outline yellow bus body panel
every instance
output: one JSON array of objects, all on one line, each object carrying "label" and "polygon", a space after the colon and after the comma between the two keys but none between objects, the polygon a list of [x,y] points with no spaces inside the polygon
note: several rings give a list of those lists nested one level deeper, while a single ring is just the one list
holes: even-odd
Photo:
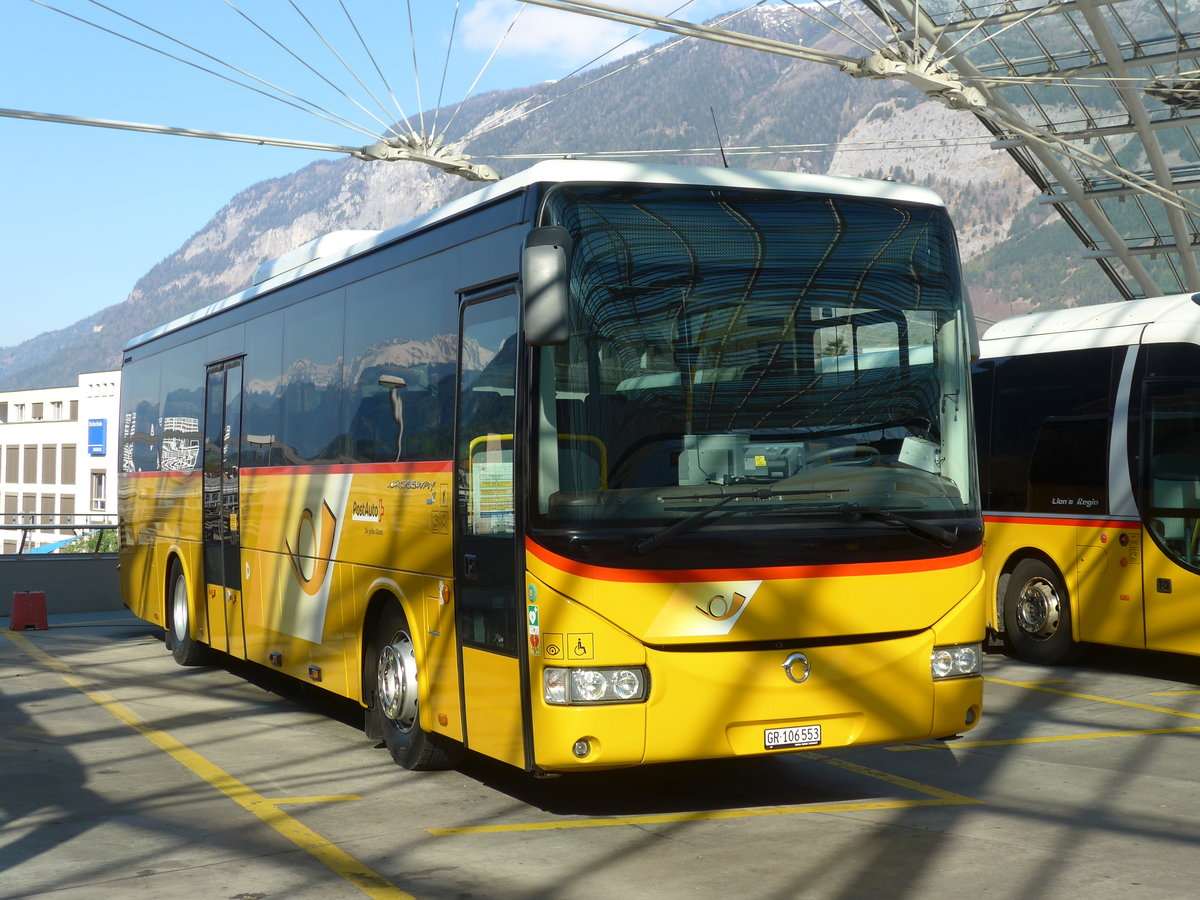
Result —
[{"label": "yellow bus body panel", "polygon": [[[984,617],[978,552],[934,561],[756,570],[642,571],[599,569],[566,561],[526,542],[526,600],[539,611],[528,637],[533,765],[550,771],[765,753],[763,729],[813,723],[822,725],[822,748],[936,737],[964,731],[980,715],[982,679],[932,682],[929,651],[936,644],[980,642]],[[189,579],[197,639],[360,702],[366,620],[373,601],[394,599],[405,612],[421,666],[420,726],[467,743],[473,750],[522,768],[526,762],[519,659],[457,645],[450,517],[451,479],[449,463],[242,471],[240,589],[226,601],[222,587],[203,584],[200,474],[140,476],[123,479],[127,527],[122,536],[122,587],[141,617],[166,625],[166,576],[173,557]],[[646,665],[651,678],[646,702],[597,706],[552,706],[543,701],[543,672],[548,665]],[[794,649],[806,653],[812,674],[800,684],[789,679],[781,664]],[[581,739],[591,748],[582,760],[572,750]]]},{"label": "yellow bus body panel", "polygon": [[[530,630],[535,764],[545,769],[600,767],[765,753],[764,729],[821,724],[821,748],[924,739],[964,732],[978,721],[982,706],[982,679],[977,676],[934,683],[929,662],[934,644],[977,643],[983,638],[982,579],[978,554],[969,554],[940,570],[849,574],[843,570],[811,571],[805,577],[730,581],[632,581],[636,574],[627,572],[617,581],[590,576],[588,570],[531,545],[527,555],[529,604],[536,605],[537,632]],[[576,707],[546,704],[540,688],[546,666],[647,666],[651,689],[647,702]],[[800,684],[788,678],[783,664],[791,652],[802,649],[810,665],[810,675]],[[593,747],[584,760],[575,758],[571,747],[585,738]],[[611,575],[613,570],[590,570],[594,576]]]},{"label": "yellow bus body panel", "polygon": [[[1073,637],[1076,641],[1154,651],[1200,654],[1200,618],[1192,585],[1197,577],[1166,554],[1136,520],[1053,519],[1033,516],[988,516],[985,521],[986,548],[985,559],[988,583],[988,627],[996,630],[1003,612],[999,578],[1020,559],[1036,554],[1049,557],[1062,576],[1069,595]],[[1169,584],[1169,590],[1160,589],[1159,579]]]},{"label": "yellow bus body panel", "polygon": [[164,600],[171,555],[181,558],[195,602],[202,579],[200,548],[200,476],[198,472],[157,473],[121,478],[119,485],[119,501],[123,514],[120,532],[119,577],[122,598],[134,614],[145,620],[165,627],[169,625]]},{"label": "yellow bus body panel", "polygon": [[[439,678],[435,701],[428,710],[422,696],[422,725],[462,739],[453,622],[449,514],[449,463],[434,463],[279,470],[243,470],[240,479],[240,588],[227,599],[223,586],[204,584],[200,472],[144,474],[121,478],[124,522],[121,549],[121,589],[134,614],[166,627],[166,578],[172,557],[181,560],[192,598],[194,637],[216,648],[284,672],[360,702],[364,619],[372,597],[387,595],[401,603],[422,659],[428,658]],[[442,726],[432,707],[440,710],[447,723]]]},{"label": "yellow bus body panel", "polygon": [[1048,557],[1062,577],[1069,596],[1073,640],[1134,648],[1146,647],[1145,624],[1148,611],[1143,601],[1142,568],[1144,555],[1156,552],[1152,542],[1145,541],[1140,524],[1134,521],[1113,521],[1027,516],[988,516],[985,520],[985,563],[987,584],[986,625],[997,633],[1003,629],[1002,577],[1022,558]]},{"label": "yellow bus body panel", "polygon": [[513,692],[512,685],[519,683],[519,663],[517,659],[468,647],[462,649],[464,677],[464,697],[469,745],[472,750],[521,768],[525,767],[522,713],[519,695]]}]

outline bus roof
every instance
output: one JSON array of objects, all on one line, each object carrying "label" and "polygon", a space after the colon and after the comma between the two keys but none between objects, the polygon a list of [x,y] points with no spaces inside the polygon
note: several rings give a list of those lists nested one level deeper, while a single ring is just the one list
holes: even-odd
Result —
[{"label": "bus roof", "polygon": [[538,183],[624,183],[701,186],[803,192],[882,199],[887,201],[943,207],[943,202],[935,192],[915,185],[844,176],[708,167],[634,164],[625,162],[560,159],[541,162],[503,180],[488,185],[407,222],[383,231],[335,231],[260,265],[252,287],[130,339],[126,351],[199,320],[205,319],[298,279],[386,245]]},{"label": "bus roof", "polygon": [[1014,317],[995,324],[984,333],[980,341],[981,358],[995,358],[1046,352],[1176,341],[1200,342],[1200,294],[1173,295],[1033,313]]}]

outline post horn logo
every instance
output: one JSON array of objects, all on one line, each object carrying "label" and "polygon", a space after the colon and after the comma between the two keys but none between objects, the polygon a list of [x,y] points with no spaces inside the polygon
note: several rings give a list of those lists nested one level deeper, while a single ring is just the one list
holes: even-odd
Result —
[{"label": "post horn logo", "polygon": [[[294,550],[289,542],[285,540],[285,548],[295,577],[301,589],[309,596],[316,595],[327,577],[336,529],[337,519],[327,504],[322,500],[321,521],[319,529],[314,521],[314,515],[311,509],[305,507],[297,527],[296,540],[297,547],[302,546],[306,527],[311,532],[312,542],[315,552],[311,559],[302,556]],[[305,573],[305,567],[311,564],[311,572]]]},{"label": "post horn logo", "polygon": [[747,602],[747,597],[740,593],[734,592],[731,599],[722,594],[717,594],[708,600],[707,605],[695,607],[705,616],[716,621],[725,621],[732,618],[740,612]]}]

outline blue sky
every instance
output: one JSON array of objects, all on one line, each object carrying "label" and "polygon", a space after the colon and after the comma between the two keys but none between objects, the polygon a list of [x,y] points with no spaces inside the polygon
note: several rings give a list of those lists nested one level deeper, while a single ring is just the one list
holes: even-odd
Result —
[{"label": "blue sky", "polygon": [[[369,129],[380,127],[342,91],[381,118],[385,115],[287,0],[105,0],[108,10],[93,0],[7,0],[0,44],[0,108],[359,146],[371,138],[62,15],[67,12],[248,83],[252,75]],[[0,118],[0,154],[4,200],[0,228],[0,348],[70,324],[126,298],[138,277],[182,244],[237,192],[260,180],[293,172],[324,153]],[[444,105],[462,100],[523,4],[508,0],[294,0],[324,38],[391,112],[395,107],[341,8],[345,4],[404,113],[433,107],[441,90]],[[474,93],[562,77],[633,32],[611,23],[530,6],[523,9]],[[677,16],[695,22],[737,5],[736,0],[696,0]],[[108,11],[112,9],[248,73],[244,76]],[[624,6],[666,14],[683,0],[625,0]],[[259,30],[246,16],[339,87],[335,90]],[[420,103],[418,99],[408,13],[417,37]],[[458,17],[444,88],[442,74],[455,13]],[[664,37],[648,33],[637,40],[643,46]]]}]

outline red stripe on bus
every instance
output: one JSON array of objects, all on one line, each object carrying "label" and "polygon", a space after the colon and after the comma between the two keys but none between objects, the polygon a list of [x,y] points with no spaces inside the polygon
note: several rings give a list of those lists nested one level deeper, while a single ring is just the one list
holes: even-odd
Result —
[{"label": "red stripe on bus", "polygon": [[595,566],[578,562],[558,555],[526,538],[526,549],[540,560],[568,574],[597,580],[632,583],[683,583],[738,580],[772,580],[904,574],[962,567],[982,558],[982,547],[955,556],[889,562],[822,565],[742,568],[668,570],[632,570]]},{"label": "red stripe on bus", "polygon": [[1022,516],[1009,516],[986,514],[983,516],[985,523],[1003,523],[1025,525],[1061,526],[1084,527],[1094,527],[1130,530],[1141,530],[1142,524],[1137,520],[1123,520],[1095,519]]}]

